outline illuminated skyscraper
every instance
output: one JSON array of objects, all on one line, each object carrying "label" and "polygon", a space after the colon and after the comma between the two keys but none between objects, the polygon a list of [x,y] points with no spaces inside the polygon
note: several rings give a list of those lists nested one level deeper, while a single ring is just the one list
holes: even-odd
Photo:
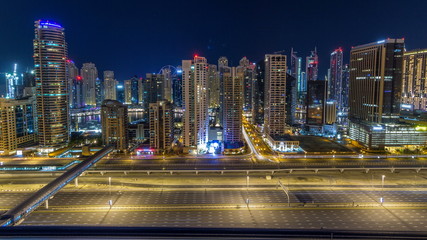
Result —
[{"label": "illuminated skyscraper", "polygon": [[210,64],[209,67],[208,79],[209,101],[209,108],[219,108],[220,106],[220,101],[219,103],[220,95],[220,81],[218,72],[217,67],[216,65]]},{"label": "illuminated skyscraper", "polygon": [[246,57],[244,57],[240,60],[239,65],[239,69],[242,69],[244,75],[243,90],[243,111],[244,109],[245,113],[249,113],[252,114],[252,110],[253,92],[253,84],[255,80],[256,76],[256,72],[255,65],[251,63],[250,62]]},{"label": "illuminated skyscraper", "polygon": [[342,95],[341,93],[342,99],[342,110],[343,108],[346,113],[348,111],[349,101],[349,84],[350,72],[349,65],[347,64],[345,64],[342,71]]},{"label": "illuminated skyscraper", "polygon": [[177,67],[176,76],[173,78],[172,82],[173,96],[173,104],[177,107],[182,107],[182,71],[181,66],[179,66]]},{"label": "illuminated skyscraper", "polygon": [[223,105],[223,139],[225,148],[239,148],[243,146],[242,137],[242,121],[243,89],[244,80],[245,72],[245,66],[231,67],[229,71],[225,72],[223,76],[223,92],[224,96]]},{"label": "illuminated skyscraper", "polygon": [[68,59],[66,62],[67,72],[68,91],[69,95],[69,107],[71,108],[75,108],[76,104],[77,105],[74,100],[75,99],[74,96],[73,96],[76,91],[75,87],[76,89],[75,82],[78,75],[79,77],[79,70],[76,66],[74,62],[74,61]]},{"label": "illuminated skyscraper", "polygon": [[337,107],[340,111],[343,107],[343,78],[342,80],[343,74],[343,52],[341,48],[338,48],[331,53],[330,62],[330,73],[328,81],[328,90],[329,94],[328,99],[331,100],[335,100],[337,103]]},{"label": "illuminated skyscraper", "polygon": [[65,41],[64,28],[60,25],[53,22],[42,20],[35,21],[34,55],[36,84],[37,90],[36,94],[37,102],[37,106],[39,141],[42,150],[46,151],[50,151],[67,145],[69,140],[69,127],[68,84],[66,76],[67,45]]},{"label": "illuminated skyscraper", "polygon": [[401,103],[402,110],[411,111],[416,110],[427,111],[427,91],[426,87],[427,83],[427,49],[422,49],[418,50],[410,51],[404,53],[403,63],[402,104]]},{"label": "illuminated skyscraper", "polygon": [[297,83],[297,90],[298,94],[307,90],[306,88],[306,84],[301,77],[301,70],[302,62],[302,58],[297,56],[297,52],[294,51],[292,47],[291,52],[291,64],[290,75],[295,78],[295,79]]},{"label": "illuminated skyscraper", "polygon": [[289,133],[290,128],[286,124],[286,81],[287,75],[286,55],[276,54],[267,54],[265,57],[265,89],[264,96],[265,94],[264,109],[264,134],[272,136],[281,136]]},{"label": "illuminated skyscraper", "polygon": [[83,93],[86,106],[87,105],[92,106],[96,106],[96,80],[98,77],[98,72],[96,67],[94,63],[84,63],[82,69],[81,68],[81,73],[83,84]]},{"label": "illuminated skyscraper", "polygon": [[102,104],[101,109],[102,135],[104,145],[114,144],[117,150],[122,152],[126,152],[128,148],[128,131],[127,133],[128,125],[128,107],[125,105],[115,100],[105,100]]},{"label": "illuminated skyscraper", "polygon": [[96,98],[96,106],[99,107],[101,106],[102,102],[104,99],[105,94],[104,91],[104,85],[101,79],[97,78],[96,81],[96,86],[95,90]]},{"label": "illuminated skyscraper", "polygon": [[12,73],[6,73],[6,98],[10,98],[13,99],[17,97],[17,87],[19,78],[17,72],[17,64],[14,64],[14,69]]},{"label": "illuminated skyscraper", "polygon": [[149,118],[150,140],[150,148],[166,151],[172,149],[173,137],[173,117],[172,104],[168,101],[157,101],[159,102],[149,104]]},{"label": "illuminated skyscraper", "polygon": [[73,84],[72,91],[68,94],[71,94],[73,99],[71,107],[74,108],[81,108],[85,107],[85,104],[83,92],[83,84],[82,77],[80,76],[76,76],[73,80]]},{"label": "illuminated skyscraper", "polygon": [[314,51],[311,51],[311,55],[306,57],[306,81],[317,80],[318,80],[318,59],[317,50],[316,47]]},{"label": "illuminated skyscraper", "polygon": [[358,46],[352,48],[350,56],[350,89],[349,93],[350,97],[350,102],[349,119],[353,122],[359,122],[363,121],[373,123],[378,123],[397,122],[399,118],[400,107],[402,88],[402,73],[404,46],[404,39],[388,39],[381,41]]},{"label": "illuminated skyscraper", "polygon": [[167,65],[169,66],[165,66],[161,69],[160,73],[163,77],[163,99],[168,101],[171,102],[172,100],[172,86],[173,76],[175,73],[175,68],[172,66]]},{"label": "illuminated skyscraper", "polygon": [[116,100],[116,90],[118,82],[117,81],[114,77],[114,72],[112,71],[104,71],[104,83],[105,99]]},{"label": "illuminated skyscraper", "polygon": [[196,55],[193,60],[182,60],[183,96],[183,132],[184,146],[189,147],[205,147],[208,139],[208,123],[209,125],[208,110],[208,66],[206,58],[200,57]]},{"label": "illuminated skyscraper", "polygon": [[262,125],[264,122],[264,99],[265,77],[265,62],[266,61],[262,60],[256,64],[256,79],[254,80],[253,89],[253,95],[252,116],[252,120],[253,124],[258,125]]}]

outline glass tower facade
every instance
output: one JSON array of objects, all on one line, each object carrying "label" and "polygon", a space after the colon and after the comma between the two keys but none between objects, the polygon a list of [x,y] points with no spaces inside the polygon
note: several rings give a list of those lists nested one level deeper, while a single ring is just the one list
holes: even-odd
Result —
[{"label": "glass tower facade", "polygon": [[41,150],[48,152],[67,145],[69,140],[69,122],[68,113],[69,109],[68,102],[68,87],[66,75],[67,45],[65,41],[64,29],[61,25],[49,21],[39,20],[35,22],[35,39],[33,40],[36,86],[37,112],[38,118],[39,140]]}]

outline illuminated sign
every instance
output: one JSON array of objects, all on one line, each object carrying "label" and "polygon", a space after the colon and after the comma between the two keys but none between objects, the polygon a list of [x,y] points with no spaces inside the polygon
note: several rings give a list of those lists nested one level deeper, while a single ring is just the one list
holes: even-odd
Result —
[{"label": "illuminated sign", "polygon": [[40,22],[41,27],[42,26],[46,26],[53,27],[62,28],[62,26],[56,23],[44,22]]},{"label": "illuminated sign", "polygon": [[383,127],[381,126],[374,126],[371,128],[375,131],[379,131],[383,130]]},{"label": "illuminated sign", "polygon": [[427,131],[427,126],[416,126],[416,128],[414,128],[418,131]]},{"label": "illuminated sign", "polygon": [[408,104],[401,104],[401,108],[408,109],[412,109],[412,105]]}]

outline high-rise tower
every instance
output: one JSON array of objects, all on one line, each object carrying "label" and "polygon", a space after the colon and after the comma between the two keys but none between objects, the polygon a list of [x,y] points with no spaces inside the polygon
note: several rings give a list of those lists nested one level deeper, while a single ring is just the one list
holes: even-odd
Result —
[{"label": "high-rise tower", "polygon": [[344,106],[343,99],[343,83],[342,79],[343,75],[343,52],[341,48],[338,48],[331,53],[330,62],[330,73],[328,81],[328,93],[329,91],[328,98],[329,100],[333,100],[337,102],[337,107],[340,111]]},{"label": "high-rise tower", "polygon": [[242,139],[242,116],[243,94],[243,88],[245,72],[245,66],[240,66],[238,67],[232,67],[229,72],[225,72],[223,78],[223,91],[224,97],[223,106],[223,136],[224,144],[225,148],[239,148],[243,146]]},{"label": "high-rise tower", "polygon": [[245,113],[250,113],[250,115],[252,110],[253,90],[253,86],[256,76],[256,74],[255,65],[251,63],[250,62],[246,57],[244,57],[240,60],[239,65],[239,71],[237,72],[243,71],[243,79],[244,77],[243,86],[243,109]]},{"label": "high-rise tower", "polygon": [[96,67],[94,63],[84,63],[82,69],[81,68],[81,73],[83,85],[83,92],[85,103],[86,105],[95,106],[96,106],[96,81],[98,77],[98,72]]},{"label": "high-rise tower", "polygon": [[265,89],[264,96],[265,94],[264,109],[264,133],[273,136],[279,136],[287,134],[290,130],[286,123],[286,74],[287,70],[286,61],[286,55],[276,54],[267,54],[265,57]]},{"label": "high-rise tower", "polygon": [[74,62],[74,61],[68,59],[66,62],[67,72],[68,89],[69,97],[69,101],[68,103],[70,108],[77,108],[77,105],[75,99],[74,94],[77,90],[76,87],[76,79],[79,74],[79,70],[76,66]]},{"label": "high-rise tower", "polygon": [[207,143],[208,135],[208,126],[209,122],[208,113],[208,93],[207,89],[208,75],[208,66],[206,58],[200,57],[196,55],[193,60],[182,60],[183,102],[183,132],[184,146],[192,146],[203,147]]},{"label": "high-rise tower", "polygon": [[104,71],[104,83],[105,99],[116,100],[116,88],[118,83],[116,79],[114,77],[114,72],[112,71]]},{"label": "high-rise tower", "polygon": [[39,141],[42,150],[48,152],[67,145],[69,140],[69,121],[68,114],[69,110],[68,101],[68,87],[66,75],[67,45],[65,41],[64,28],[60,25],[56,23],[44,20],[37,20],[35,24],[34,55],[36,82],[36,89]]},{"label": "high-rise tower", "polygon": [[388,39],[385,40],[358,46],[352,48],[350,56],[350,89],[349,93],[350,97],[349,101],[350,103],[349,119],[353,122],[359,122],[363,121],[371,123],[378,123],[397,122],[399,118],[400,105],[402,88],[402,68],[404,48],[404,39]]},{"label": "high-rise tower", "polygon": [[315,47],[315,50],[311,52],[310,56],[307,56],[306,61],[306,81],[314,80],[318,80],[318,59],[317,50]]},{"label": "high-rise tower", "polygon": [[297,91],[298,93],[305,92],[306,90],[306,83],[302,82],[301,74],[301,70],[302,58],[297,56],[297,52],[294,51],[292,47],[291,52],[291,64],[290,75],[295,78],[295,79],[297,83]]}]

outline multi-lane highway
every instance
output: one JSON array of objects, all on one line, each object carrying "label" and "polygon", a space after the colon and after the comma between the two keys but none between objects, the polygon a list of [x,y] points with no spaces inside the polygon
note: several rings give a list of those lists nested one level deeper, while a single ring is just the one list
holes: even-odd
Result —
[{"label": "multi-lane highway", "polygon": [[[88,174],[79,178],[79,185],[70,184],[49,201],[49,209],[41,206],[24,221],[21,225],[75,225],[167,227],[236,227],[306,229],[377,230],[424,230],[427,223],[427,176],[423,172],[417,173],[406,171],[391,173],[377,170],[367,174],[355,172],[349,173],[329,172],[321,174],[311,173],[275,174],[270,181],[264,173],[249,174],[250,179],[244,174],[237,173],[229,174],[151,174],[131,173],[126,175],[122,173]],[[44,174],[20,174],[0,175],[0,211],[4,211],[16,205],[36,190],[54,178],[45,172]],[[280,179],[289,191],[290,207],[285,192],[276,183]],[[386,177],[382,183],[382,175]]]},{"label": "multi-lane highway", "polygon": [[[353,200],[367,202],[373,205],[361,207],[358,202],[354,206],[350,206],[306,205],[287,207],[285,194],[278,190],[223,190],[219,191],[211,190],[187,190],[185,191],[162,191],[112,192],[65,192],[57,194],[54,198],[49,201],[49,209],[40,208],[24,221],[22,225],[93,225],[116,226],[171,227],[234,227],[309,229],[374,230],[424,230],[427,223],[427,206],[417,206],[413,207],[409,205],[395,206],[380,206],[372,195],[379,195],[379,192],[317,192],[313,194],[299,191],[292,194],[292,202],[297,203],[308,200],[320,203],[340,202]],[[408,200],[425,201],[426,192],[415,193],[387,191],[382,194],[392,199],[404,201]],[[6,197],[4,201],[13,201],[19,197],[14,194]],[[108,201],[113,200],[113,207],[109,206]],[[246,204],[249,198],[249,205]]]}]

